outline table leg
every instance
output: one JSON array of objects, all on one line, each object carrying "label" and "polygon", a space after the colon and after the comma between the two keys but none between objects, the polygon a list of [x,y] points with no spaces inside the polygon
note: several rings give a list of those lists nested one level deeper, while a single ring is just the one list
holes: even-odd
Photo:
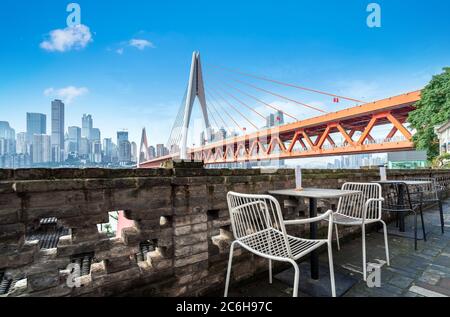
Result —
[{"label": "table leg", "polygon": [[[404,206],[405,202],[404,201],[404,197],[405,189],[403,185],[400,185],[399,188],[398,204],[402,206]],[[399,230],[400,232],[404,232],[406,231],[405,226],[405,215],[404,213],[400,213],[399,218]]]},{"label": "table leg", "polygon": [[[319,280],[319,255],[317,251],[318,250],[316,250],[311,253],[310,259],[311,263],[311,278],[315,280]],[[317,215],[317,200],[313,198],[310,198],[309,201],[310,204],[309,209],[309,213],[311,218],[316,217]],[[313,239],[317,239],[317,223],[311,223],[310,226],[310,238]]]}]

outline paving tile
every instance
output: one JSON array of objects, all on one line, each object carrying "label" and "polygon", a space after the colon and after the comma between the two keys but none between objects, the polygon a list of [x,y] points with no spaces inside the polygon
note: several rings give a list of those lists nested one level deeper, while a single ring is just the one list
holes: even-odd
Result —
[{"label": "paving tile", "polygon": [[[419,241],[418,250],[414,251],[414,241],[408,238],[389,236],[389,243],[391,266],[383,265],[381,273],[381,288],[369,288],[362,278],[362,255],[361,236],[343,243],[341,251],[333,250],[335,269],[359,280],[356,284],[345,293],[343,297],[413,297],[436,296],[450,296],[450,228],[442,235],[438,226],[433,226],[432,223],[437,221],[438,209],[427,210],[425,215],[426,227],[428,231],[427,242]],[[258,296],[287,297],[292,296],[292,288],[280,282],[269,285],[266,278],[246,284],[229,291],[231,296],[250,297]],[[367,248],[367,262],[375,262],[379,260],[385,260],[384,242],[382,233],[371,233],[366,236]],[[445,205],[446,215],[450,221],[450,198]],[[321,262],[327,263],[327,253],[320,254]],[[306,297],[305,293],[298,296]]]},{"label": "paving tile", "polygon": [[389,281],[389,284],[391,284],[402,289],[406,289],[407,288],[413,283],[414,279],[412,278],[407,277],[398,275],[394,275]]}]

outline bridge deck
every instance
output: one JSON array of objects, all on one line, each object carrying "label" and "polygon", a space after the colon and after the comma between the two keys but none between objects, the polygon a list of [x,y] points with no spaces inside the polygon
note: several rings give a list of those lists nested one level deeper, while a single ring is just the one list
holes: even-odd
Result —
[{"label": "bridge deck", "polygon": [[[414,104],[420,100],[420,90],[408,93],[308,119],[271,128],[209,144],[202,147],[191,149],[189,153],[192,159],[202,160],[207,164],[214,164],[253,161],[339,155],[410,150],[414,149],[411,132],[402,125],[406,122],[409,112],[415,109]],[[392,124],[393,128],[385,138],[377,141],[370,134],[375,126]],[[141,168],[158,167],[162,162],[179,157],[177,153],[139,164]],[[337,145],[332,138],[332,134],[339,134],[345,142]],[[398,130],[402,138],[392,139]],[[357,132],[359,137],[355,139]]]}]

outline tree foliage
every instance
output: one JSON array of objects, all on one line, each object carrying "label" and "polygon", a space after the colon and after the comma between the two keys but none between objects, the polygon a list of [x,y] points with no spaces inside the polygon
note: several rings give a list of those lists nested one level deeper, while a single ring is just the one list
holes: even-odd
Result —
[{"label": "tree foliage", "polygon": [[408,120],[413,128],[417,130],[413,139],[417,149],[427,151],[428,159],[431,161],[439,155],[439,141],[434,131],[435,127],[450,120],[450,68],[444,68],[443,73],[434,76],[428,85],[422,90],[421,99],[420,101],[416,103],[416,110],[411,112]]}]

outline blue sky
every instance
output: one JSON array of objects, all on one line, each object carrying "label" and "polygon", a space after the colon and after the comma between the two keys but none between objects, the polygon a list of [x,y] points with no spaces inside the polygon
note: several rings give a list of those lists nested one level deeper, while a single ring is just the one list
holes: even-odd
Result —
[{"label": "blue sky", "polygon": [[[268,77],[370,101],[421,88],[442,68],[450,65],[450,18],[450,2],[439,0],[415,1],[392,0],[378,1],[382,9],[382,28],[368,28],[366,24],[368,0],[275,1],[175,1],[97,1],[77,0],[81,7],[81,23],[89,29],[90,41],[58,51],[49,47],[52,31],[66,29],[66,6],[71,2],[58,0],[24,1],[3,0],[0,4],[1,47],[0,52],[0,120],[9,121],[17,132],[25,131],[25,112],[41,112],[50,114],[50,99],[60,96],[66,99],[66,126],[81,125],[82,113],[93,114],[94,125],[102,130],[102,137],[115,137],[116,131],[127,127],[132,140],[138,141],[142,127],[147,127],[150,143],[166,143],[170,129],[185,91],[191,55],[195,49],[201,52],[207,86],[216,80],[225,78],[213,70],[212,65],[221,65],[263,75]],[[330,99],[272,86],[276,91],[331,111],[352,105],[347,103],[333,104]],[[287,108],[301,118],[319,114],[287,104]],[[272,97],[260,95],[268,103],[281,102]],[[199,122],[200,112],[195,110],[193,122]],[[192,143],[199,138],[194,135]]]}]

